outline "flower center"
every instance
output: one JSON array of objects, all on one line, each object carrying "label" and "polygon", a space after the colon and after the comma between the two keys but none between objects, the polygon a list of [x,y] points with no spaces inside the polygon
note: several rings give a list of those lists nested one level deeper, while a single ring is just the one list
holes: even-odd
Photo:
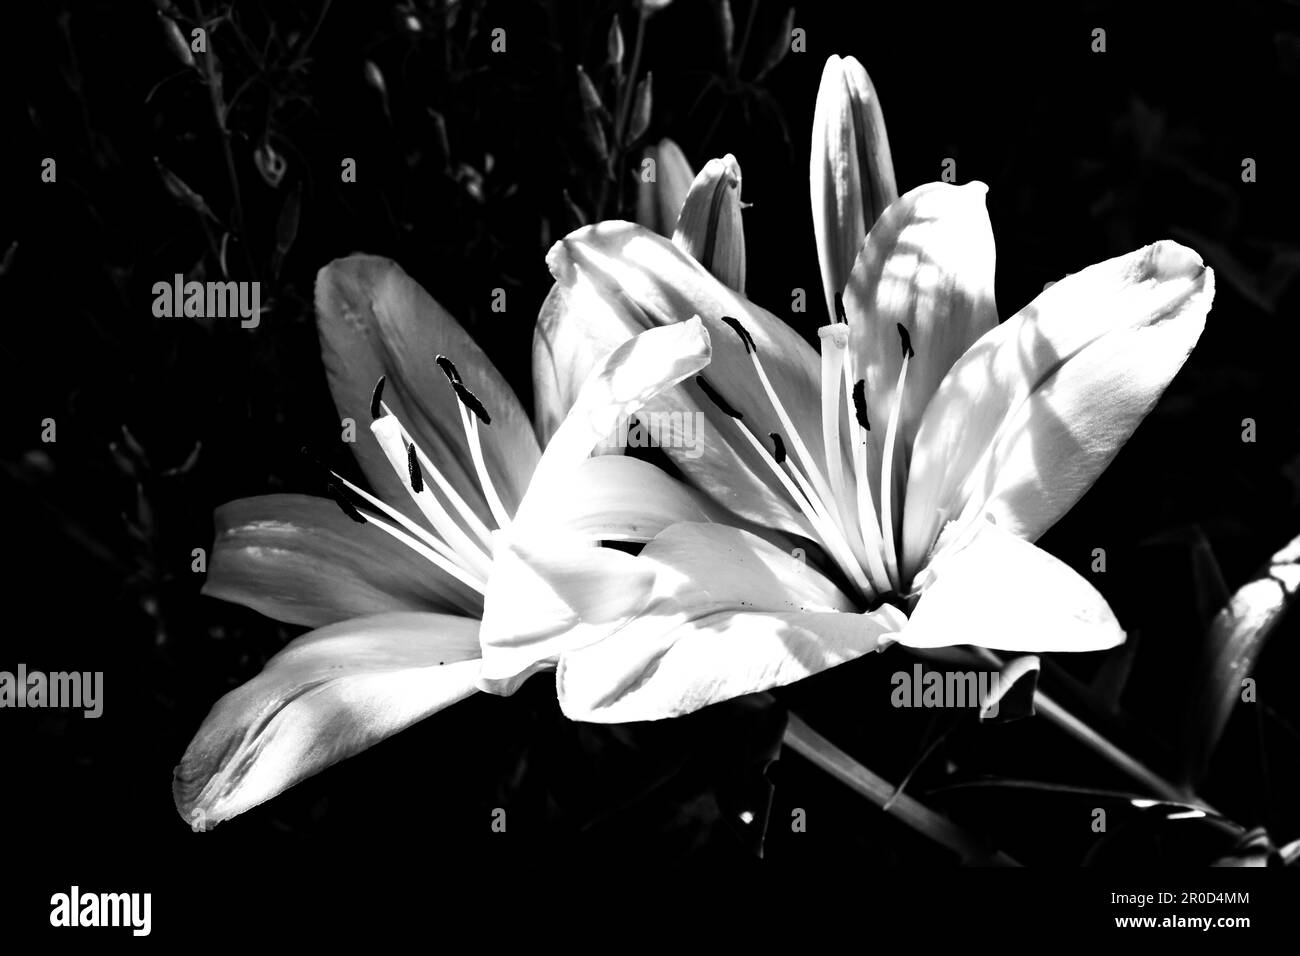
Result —
[{"label": "flower center", "polygon": [[905,591],[898,560],[905,469],[899,437],[901,408],[910,360],[914,355],[907,328],[898,325],[903,358],[882,445],[875,442],[867,414],[866,379],[859,377],[849,345],[851,331],[844,319],[842,300],[836,296],[837,321],[820,329],[822,457],[814,457],[798,432],[764,368],[752,336],[736,318],[721,317],[739,336],[785,434],[772,432],[773,452],[743,423],[743,414],[730,407],[702,377],[697,379],[703,390],[723,411],[741,423],[741,431],[811,525],[815,537],[856,588],[865,604],[896,598]]}]

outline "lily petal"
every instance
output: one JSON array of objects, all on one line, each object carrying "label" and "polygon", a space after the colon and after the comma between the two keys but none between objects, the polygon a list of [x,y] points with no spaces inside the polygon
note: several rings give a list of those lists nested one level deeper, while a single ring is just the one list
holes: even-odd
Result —
[{"label": "lily petal", "polygon": [[904,561],[913,570],[921,565],[945,521],[960,517],[964,524],[989,511],[1006,530],[1032,541],[1051,526],[1094,482],[1159,398],[1198,340],[1213,298],[1213,275],[1193,250],[1164,240],[1134,252],[1089,267],[1052,285],[1017,315],[984,335],[953,367],[925,411],[913,450],[904,524]]},{"label": "lily petal", "polygon": [[[665,237],[671,237],[695,174],[679,146],[672,139],[664,138],[655,146],[648,147],[645,151],[638,179],[637,206],[637,223]],[[647,159],[653,161],[653,179],[647,181],[648,168],[644,165]]]},{"label": "lily petal", "polygon": [[910,361],[899,419],[899,438],[904,449],[910,448],[923,412],[947,372],[975,341],[998,324],[994,294],[995,244],[984,200],[988,188],[980,182],[959,186],[931,182],[910,191],[887,208],[867,235],[844,291],[844,305],[851,331],[850,344],[856,376],[866,379],[865,395],[871,421],[887,422],[894,405],[902,360],[899,326],[907,330],[914,355]]},{"label": "lily petal", "polygon": [[891,155],[879,100],[867,72],[855,58],[831,55],[824,66],[814,113],[810,170],[810,182],[814,227],[828,313],[834,319],[834,296],[843,290],[865,237],[883,211],[898,198]]},{"label": "lily petal", "polygon": [[[385,399],[420,446],[484,520],[492,518],[477,479],[454,394],[434,360],[440,353],[454,362],[464,382],[490,412],[493,423],[480,431],[487,469],[509,511],[520,501],[540,452],[532,427],[516,396],[480,348],[431,296],[392,261],[380,257],[356,255],[334,261],[318,272],[315,296],[323,359],[339,415],[366,423],[372,390],[381,374],[387,376]],[[368,428],[358,427],[354,449],[375,494],[425,523]]]},{"label": "lily petal", "polygon": [[724,512],[702,495],[648,462],[627,456],[607,455],[584,460],[572,471],[566,481],[566,494],[557,498],[548,510],[548,519],[592,540],[636,542],[647,542],[670,525],[680,522],[706,522],[724,517]]},{"label": "lily petal", "polygon": [[733,697],[791,683],[880,647],[881,641],[901,630],[907,618],[889,604],[870,614],[856,614],[850,601],[815,569],[752,534],[719,525],[678,524],[654,539],[636,560],[654,567],[653,593],[641,611],[597,641],[566,649],[558,659],[557,688],[562,709],[572,719],[602,722],[649,720],[678,716]]},{"label": "lily petal", "polygon": [[698,316],[684,322],[647,330],[625,341],[606,356],[588,378],[566,418],[556,430],[534,472],[530,485],[516,515],[516,523],[538,522],[553,523],[550,516],[572,494],[567,484],[572,473],[625,418],[640,411],[648,401],[707,365],[711,355],[710,338]]},{"label": "lily petal", "polygon": [[[575,231],[552,248],[547,261],[566,298],[564,319],[554,324],[550,347],[562,355],[605,348],[610,339],[631,335],[633,330],[678,322],[697,314],[714,340],[714,355],[706,374],[707,381],[759,436],[782,429],[742,344],[721,317],[734,317],[749,331],[775,388],[812,455],[821,456],[820,399],[820,359],[816,352],[781,320],[728,289],[673,244],[629,223],[605,222]],[[691,381],[663,395],[648,407],[668,412],[703,413],[709,426],[701,455],[693,449],[664,449],[693,484],[746,519],[799,534],[808,533],[803,518],[729,417]]]},{"label": "lily petal", "polygon": [[1099,651],[1122,644],[1125,636],[1108,604],[1095,588],[1063,562],[998,525],[985,521],[969,543],[936,559],[933,572],[898,642],[913,648],[933,648],[959,644],[1019,652]]},{"label": "lily petal", "polygon": [[345,516],[333,501],[309,496],[278,494],[234,500],[215,510],[216,537],[202,594],[249,607],[278,621],[315,627],[386,611],[448,611],[478,616],[482,597],[373,526],[357,524]]},{"label": "lily petal", "polygon": [[173,793],[178,812],[198,830],[226,820],[272,798],[294,784],[472,694],[478,665],[477,620],[437,614],[393,613],[356,619],[325,627],[298,638],[270,660],[258,676],[224,696],[209,713],[174,773]]}]

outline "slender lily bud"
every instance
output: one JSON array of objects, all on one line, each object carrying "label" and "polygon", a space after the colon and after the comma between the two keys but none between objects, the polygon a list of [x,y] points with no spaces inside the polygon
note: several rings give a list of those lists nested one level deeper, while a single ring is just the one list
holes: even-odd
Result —
[{"label": "slender lily bud", "polygon": [[828,310],[833,308],[834,295],[844,288],[867,232],[890,203],[899,198],[884,121],[877,94],[864,68],[855,58],[832,56],[825,63],[814,114],[810,174],[814,227]]},{"label": "slender lily bud", "polygon": [[607,39],[607,63],[621,73],[625,52],[625,47],[623,35],[616,15],[612,20]]},{"label": "slender lily bud", "polygon": [[666,237],[672,236],[686,197],[691,187],[694,174],[688,161],[675,142],[666,138],[646,148],[636,172],[638,183],[636,222]]},{"label": "slender lily bud", "polygon": [[741,204],[741,170],[733,155],[729,154],[722,158],[710,160],[696,177],[685,200],[673,237],[674,244],[697,260],[720,281],[737,292],[744,293],[746,263]]},{"label": "slender lily bud", "polygon": [[185,37],[174,20],[160,11],[159,15],[167,41],[174,55],[187,67],[193,67],[195,63],[189,42]]},{"label": "slender lily bud", "polygon": [[653,78],[651,72],[647,72],[643,79],[638,83],[635,92],[625,140],[625,144],[632,144],[644,134],[649,125],[651,116],[653,96]]},{"label": "slender lily bud", "polygon": [[577,68],[578,87],[583,110],[583,129],[589,145],[596,156],[602,161],[608,157],[608,147],[604,127],[605,107],[592,81],[580,64]]}]

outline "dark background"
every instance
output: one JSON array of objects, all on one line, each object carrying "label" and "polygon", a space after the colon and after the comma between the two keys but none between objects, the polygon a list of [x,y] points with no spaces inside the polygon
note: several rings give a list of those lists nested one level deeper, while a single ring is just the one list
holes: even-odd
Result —
[{"label": "dark background", "polygon": [[[235,196],[207,90],[170,52],[153,4],[145,1],[39,4],[8,35],[1,255],[4,416],[1,418],[8,618],[0,668],[105,671],[105,713],[98,721],[38,710],[0,712],[6,820],[31,858],[61,854],[74,874],[130,865],[141,887],[203,879],[385,880],[392,860],[414,869],[578,862],[745,861],[754,857],[752,828],[734,822],[776,788],[763,867],[950,866],[948,855],[882,814],[788,751],[766,772],[788,706],[887,779],[900,780],[939,736],[908,788],[1027,863],[1210,862],[1223,836],[1190,823],[1175,828],[1096,797],[965,785],[997,777],[1128,791],[1132,785],[1042,720],[983,727],[887,705],[892,663],[872,656],[766,698],[746,699],[660,726],[585,727],[561,719],[545,676],[509,700],[479,695],[205,835],[192,834],[171,806],[170,772],[209,707],[254,673],[296,630],[199,595],[190,549],[210,546],[212,507],[232,498],[280,490],[319,492],[300,446],[353,473],[323,377],[310,302],[316,270],[353,250],[392,256],[472,331],[527,404],[532,323],[550,281],[542,258],[550,243],[596,212],[598,164],[583,135],[573,67],[582,62],[603,90],[606,29],[621,15],[628,47],[636,29],[629,3],[444,1],[233,4],[233,14],[211,27],[222,70],[245,239],[228,248],[232,279],[258,277],[271,304],[259,328],[153,317],[153,283],[214,274],[201,218],[166,189],[157,162],[234,223]],[[679,0],[649,21],[643,64],[654,70],[652,140],[671,135],[696,166],[731,151],[743,168],[750,298],[788,316],[791,289],[807,288],[812,312],[791,318],[811,337],[823,316],[808,200],[809,131],[825,56],[855,54],[871,73],[884,107],[900,189],[938,178],[943,158],[956,159],[958,181],[984,180],[998,248],[997,294],[1005,317],[1051,279],[1170,236],[1197,249],[1217,271],[1217,296],[1203,340],[1160,404],[1088,496],[1041,543],[1086,573],[1095,546],[1107,549],[1107,574],[1091,575],[1134,639],[1133,673],[1117,709],[1082,712],[1165,776],[1175,777],[1191,746],[1188,713],[1199,678],[1206,616],[1300,528],[1300,428],[1295,403],[1300,199],[1293,137],[1300,78],[1300,5],[1281,3],[799,4],[796,25],[807,31],[808,53],[788,55],[754,83],[790,5],[760,0],[745,54],[733,74],[705,0]],[[1279,844],[1300,837],[1297,615],[1282,621],[1255,667],[1261,704],[1238,707],[1200,792],[1242,828],[1263,825]],[[1069,670],[1045,674],[1045,686],[1082,708],[1078,689],[1097,675],[1099,660],[1064,661]],[[1110,805],[1131,826],[1098,853],[1088,814]],[[288,161],[274,188],[257,172],[253,151],[268,140]],[[286,197],[300,196],[299,228],[276,252]],[[339,158],[356,158],[358,182],[339,183]],[[57,184],[41,184],[40,160],[56,157]],[[489,52],[491,28],[507,29],[507,53]],[[489,828],[494,807],[508,808],[508,834]],[[40,443],[41,419],[57,420],[57,443]],[[1107,52],[1089,52],[1093,27],[1107,29]],[[790,833],[791,809],[806,809],[809,830]],[[734,0],[737,45],[751,0]],[[489,310],[493,288],[507,289],[508,312]],[[1241,442],[1242,419],[1257,421],[1258,442]],[[1243,183],[1241,161],[1252,156],[1258,181]],[[367,81],[366,60],[383,74],[383,92]],[[203,0],[205,20],[231,12]]]}]

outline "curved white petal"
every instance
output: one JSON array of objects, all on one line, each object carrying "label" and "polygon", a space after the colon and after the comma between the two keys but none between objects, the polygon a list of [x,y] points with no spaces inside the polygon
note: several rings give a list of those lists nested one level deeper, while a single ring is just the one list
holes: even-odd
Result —
[{"label": "curved white petal", "polygon": [[173,794],[179,814],[198,830],[221,822],[272,798],[294,784],[472,694],[478,666],[477,620],[440,614],[394,613],[355,619],[316,630],[296,639],[269,661],[258,676],[224,696],[210,711],[174,773]]},{"label": "curved white petal", "polygon": [[1017,315],[984,335],[950,370],[925,412],[913,449],[903,525],[905,565],[912,572],[921,566],[945,522],[961,517],[965,523],[991,511],[1006,529],[1032,540],[1053,524],[1092,484],[1161,395],[1199,338],[1213,297],[1213,274],[1193,251],[1167,240],[1092,266],[1051,285]]},{"label": "curved white petal", "polygon": [[969,645],[1018,652],[1090,651],[1107,649],[1123,642],[1125,636],[1108,604],[1095,588],[1064,563],[1029,542],[986,520],[966,545],[938,555],[899,643],[918,648]]}]

